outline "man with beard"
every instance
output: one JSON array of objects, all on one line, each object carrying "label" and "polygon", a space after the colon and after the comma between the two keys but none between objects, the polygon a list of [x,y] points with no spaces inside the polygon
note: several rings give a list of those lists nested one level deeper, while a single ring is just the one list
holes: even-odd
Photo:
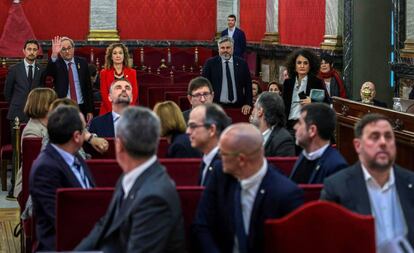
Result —
[{"label": "man with beard", "polygon": [[359,214],[373,215],[375,219],[376,240],[377,250],[382,250],[390,245],[401,245],[407,239],[414,246],[414,173],[404,169],[395,164],[396,152],[395,138],[392,126],[388,118],[379,114],[367,114],[356,124],[354,132],[355,136],[353,143],[360,161],[350,167],[343,170],[328,178],[324,182],[324,188],[321,194],[321,199],[335,202]]},{"label": "man with beard", "polygon": [[102,137],[115,137],[115,126],[121,115],[124,108],[128,106],[132,100],[132,86],[128,80],[124,79],[117,79],[111,84],[109,94],[109,100],[112,105],[112,111],[110,112],[92,119],[89,129],[89,132],[93,133],[89,139],[88,142],[93,138],[97,136]]},{"label": "man with beard", "polygon": [[[41,80],[44,73],[44,68],[35,61],[39,50],[39,43],[35,40],[27,40],[24,45],[23,52],[25,58],[20,62],[10,68],[7,75],[5,83],[4,92],[5,99],[9,104],[9,108],[7,118],[10,123],[11,135],[12,133],[11,139],[14,140],[14,132],[13,130],[15,117],[18,117],[20,122],[26,123],[28,121],[28,117],[23,111],[29,92],[33,89],[41,86]],[[16,174],[12,173],[11,181],[12,185],[7,198],[13,198],[14,183]],[[12,145],[14,146],[16,142],[12,141]]]},{"label": "man with beard", "polygon": [[213,86],[214,94],[213,102],[217,103],[224,107],[242,108],[242,113],[246,115],[249,114],[252,107],[252,83],[248,66],[244,60],[238,57],[233,55],[234,42],[232,38],[225,36],[220,38],[218,42],[219,55],[208,59],[203,68],[203,76],[209,80]]},{"label": "man with beard", "polygon": [[266,157],[279,156],[295,156],[295,147],[293,138],[285,127],[286,121],[283,99],[278,94],[270,92],[262,92],[259,96],[255,104],[249,121],[258,128],[262,134],[264,141],[265,155]]}]

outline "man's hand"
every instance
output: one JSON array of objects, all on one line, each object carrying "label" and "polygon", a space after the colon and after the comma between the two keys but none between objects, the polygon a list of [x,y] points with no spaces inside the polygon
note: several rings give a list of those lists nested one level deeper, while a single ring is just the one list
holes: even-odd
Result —
[{"label": "man's hand", "polygon": [[107,151],[109,147],[108,141],[106,139],[98,137],[95,137],[91,139],[90,143],[93,148],[97,151],[102,154],[103,153]]},{"label": "man's hand", "polygon": [[309,96],[304,99],[301,99],[300,102],[301,105],[305,105],[311,103],[311,99]]},{"label": "man's hand", "polygon": [[52,52],[51,57],[56,58],[58,57],[58,55],[61,51],[62,47],[61,42],[61,38],[59,36],[55,36],[52,40]]},{"label": "man's hand", "polygon": [[244,105],[241,109],[241,110],[244,115],[248,115],[250,112],[252,107],[249,105]]}]

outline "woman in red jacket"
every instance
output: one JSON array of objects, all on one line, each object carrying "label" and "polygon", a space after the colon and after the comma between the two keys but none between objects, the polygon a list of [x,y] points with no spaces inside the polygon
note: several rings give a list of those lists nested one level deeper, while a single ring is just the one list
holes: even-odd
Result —
[{"label": "woman in red jacket", "polygon": [[138,87],[137,80],[136,71],[129,66],[129,53],[127,48],[124,44],[120,43],[114,43],[109,45],[106,51],[104,69],[100,73],[100,89],[102,101],[99,115],[102,115],[112,111],[112,107],[111,103],[108,98],[110,85],[116,79],[127,79],[131,83],[132,87],[132,92],[133,98],[131,102],[131,106],[137,103],[138,95]]}]

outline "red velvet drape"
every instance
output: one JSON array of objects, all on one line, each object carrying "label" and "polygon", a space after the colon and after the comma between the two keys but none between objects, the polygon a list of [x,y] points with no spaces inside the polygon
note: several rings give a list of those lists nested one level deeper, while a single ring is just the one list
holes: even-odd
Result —
[{"label": "red velvet drape", "polygon": [[318,47],[323,40],[325,29],[325,0],[279,0],[279,26],[280,42],[283,44],[300,45],[313,46]]},{"label": "red velvet drape", "polygon": [[240,28],[245,32],[247,41],[261,41],[263,38],[266,31],[266,0],[241,0],[240,3]]}]

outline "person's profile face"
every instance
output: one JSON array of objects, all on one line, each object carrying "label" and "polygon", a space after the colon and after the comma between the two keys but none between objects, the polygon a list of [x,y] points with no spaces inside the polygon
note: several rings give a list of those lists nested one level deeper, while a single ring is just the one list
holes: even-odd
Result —
[{"label": "person's profile face", "polygon": [[258,94],[258,84],[256,83],[252,83],[252,89],[253,97],[256,97]]}]

